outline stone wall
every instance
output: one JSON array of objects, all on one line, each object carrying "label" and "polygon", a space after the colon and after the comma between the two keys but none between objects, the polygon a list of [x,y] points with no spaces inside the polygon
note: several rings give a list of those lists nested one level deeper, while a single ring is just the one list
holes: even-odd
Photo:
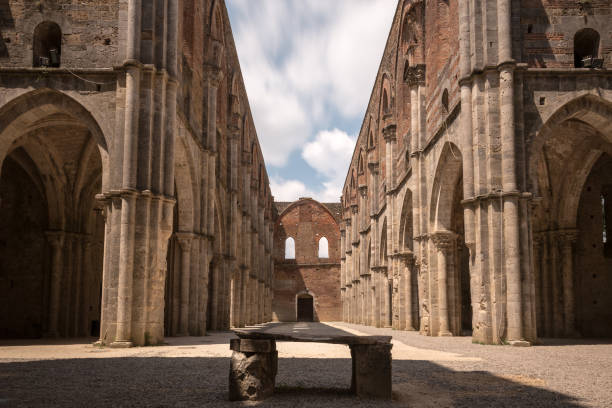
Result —
[{"label": "stone wall", "polygon": [[[42,271],[32,274],[44,280],[41,292],[42,313],[28,330],[21,323],[29,313],[25,307],[15,313],[13,327],[1,335],[97,335],[101,343],[119,347],[162,343],[164,335],[203,335],[207,331],[271,320],[272,244],[274,210],[266,170],[250,110],[225,5],[221,0],[188,0],[177,2],[121,0],[113,1],[8,0],[0,3],[0,163],[14,159],[23,147],[27,173],[45,198],[49,220],[41,228],[44,236]],[[32,52],[43,49],[47,56],[60,45],[62,58],[55,65],[38,67]],[[13,298],[18,292],[9,285],[14,269],[0,274],[2,297]],[[9,253],[2,252],[2,264],[11,264]],[[33,293],[40,288],[41,280],[32,279]],[[0,174],[4,186],[13,173]]]},{"label": "stone wall", "polygon": [[62,65],[73,68],[111,67],[121,62],[121,45],[125,40],[120,27],[125,27],[126,21],[120,21],[120,15],[125,15],[127,8],[127,1],[113,0],[106,1],[94,0],[81,1],[73,0],[43,0],[39,1],[10,0],[0,3],[0,67],[31,67],[33,62],[33,43],[36,27],[43,22],[50,21],[57,23],[62,30],[61,55]]},{"label": "stone wall", "polygon": [[[611,35],[606,26],[612,5],[611,1],[485,1],[475,10],[469,2],[434,0],[399,0],[396,13],[344,187],[341,232],[341,287],[344,321],[418,331],[427,335],[472,335],[475,342],[529,344],[549,336],[603,335],[605,318],[598,307],[604,293],[594,290],[591,279],[600,280],[608,264],[601,251],[601,225],[583,220],[596,212],[598,204],[585,188],[591,184],[602,190],[612,181],[599,170],[599,163],[612,154],[610,48]],[[600,37],[591,54],[603,61],[603,68],[575,67],[575,59],[596,36]],[[583,272],[587,267],[597,272],[588,280]],[[599,252],[586,258],[587,249]]]}]

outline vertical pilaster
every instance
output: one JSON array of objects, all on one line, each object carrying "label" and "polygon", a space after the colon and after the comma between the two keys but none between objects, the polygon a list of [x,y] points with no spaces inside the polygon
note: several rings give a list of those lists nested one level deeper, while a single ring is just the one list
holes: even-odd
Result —
[{"label": "vertical pilaster", "polygon": [[62,259],[65,236],[64,232],[60,231],[47,231],[46,235],[48,242],[51,247],[51,253],[52,257],[51,264],[51,286],[49,305],[49,310],[47,326],[47,337],[58,337],[59,333],[58,329],[60,309],[61,286],[63,266],[62,268],[63,259]]},{"label": "vertical pilaster", "polygon": [[181,273],[180,286],[180,305],[179,336],[185,336],[189,335],[189,302],[191,274],[191,253],[192,235],[188,233],[177,233],[177,240],[180,247],[181,259],[181,265],[180,269]]},{"label": "vertical pilaster", "polygon": [[563,296],[565,336],[572,337],[576,336],[575,316],[574,277],[573,265],[574,261],[573,251],[573,246],[577,239],[577,231],[567,231],[563,231],[561,243],[563,266]]},{"label": "vertical pilaster", "polygon": [[452,336],[450,331],[449,318],[448,291],[449,293],[448,282],[448,266],[451,248],[455,238],[453,233],[449,232],[437,232],[432,235],[432,240],[436,249],[436,255],[437,265],[436,263],[438,281],[437,284],[438,294],[438,319],[439,325],[438,336]]}]

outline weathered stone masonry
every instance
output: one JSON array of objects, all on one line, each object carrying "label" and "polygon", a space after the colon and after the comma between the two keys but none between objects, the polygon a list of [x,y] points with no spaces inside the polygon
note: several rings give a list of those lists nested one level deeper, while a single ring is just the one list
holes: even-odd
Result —
[{"label": "weathered stone masonry", "polygon": [[117,347],[160,343],[165,335],[203,335],[207,329],[222,329],[267,321],[271,319],[272,243],[272,199],[261,151],[253,123],[224,2],[220,0],[147,1],[133,0],[101,1],[45,0],[37,2],[13,0],[0,4],[0,200],[0,253],[2,268],[0,272],[0,337],[15,337],[99,335],[100,341]]},{"label": "weathered stone masonry", "polygon": [[541,0],[400,0],[344,188],[341,234],[343,319],[350,322],[418,331],[426,335],[472,335],[475,342],[530,344],[542,337],[583,336],[610,336],[612,328],[610,227],[611,223],[612,91],[612,36],[609,30],[612,2],[608,0],[579,1]]}]

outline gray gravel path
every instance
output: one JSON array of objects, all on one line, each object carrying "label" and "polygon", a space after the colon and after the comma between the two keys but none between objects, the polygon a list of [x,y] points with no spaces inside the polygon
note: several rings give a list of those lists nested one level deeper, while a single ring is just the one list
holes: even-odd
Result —
[{"label": "gray gravel path", "polygon": [[86,344],[47,346],[33,342],[31,346],[0,343],[0,407],[231,407],[250,406],[275,407],[585,407],[612,407],[612,341],[601,345],[578,342],[570,344],[560,342],[529,348],[473,345],[468,338],[427,338],[414,333],[336,323],[337,327],[369,334],[394,336],[393,384],[395,399],[392,403],[356,399],[347,393],[350,381],[351,362],[347,351],[337,346],[312,344],[306,353],[293,343],[278,346],[281,351],[276,395],[262,403],[231,403],[226,400],[229,363],[229,333],[216,333],[207,337],[169,340],[171,346],[136,349],[125,351],[97,350]]},{"label": "gray gravel path", "polygon": [[574,407],[612,407],[612,340],[588,340],[542,339],[542,345],[525,348],[505,346],[488,346],[472,343],[470,337],[426,337],[414,332],[400,331],[339,323],[337,327],[345,327],[369,334],[392,335],[395,340],[412,347],[459,354],[463,357],[473,357],[479,360],[473,361],[467,358],[436,361],[394,361],[394,389],[400,389],[405,382],[413,385],[426,396],[434,395],[442,399],[441,405],[473,407],[499,406]]}]

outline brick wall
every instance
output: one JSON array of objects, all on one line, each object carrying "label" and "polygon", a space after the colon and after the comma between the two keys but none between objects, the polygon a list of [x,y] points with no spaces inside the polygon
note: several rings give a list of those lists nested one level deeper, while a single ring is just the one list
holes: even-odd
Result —
[{"label": "brick wall", "polygon": [[[308,292],[314,299],[314,321],[341,321],[340,278],[340,233],[336,214],[330,212],[329,207],[334,211],[335,205],[321,204],[311,199],[301,199],[284,209],[275,224],[274,245],[275,272],[274,287],[273,316],[275,320],[286,321],[296,321],[296,296]],[[295,259],[285,259],[285,241],[290,237],[295,240]],[[329,258],[318,258],[319,241],[324,236],[328,241]]]},{"label": "brick wall", "polygon": [[608,56],[608,64],[612,62],[610,55],[612,50],[612,31],[609,26],[612,18],[612,0],[592,0],[588,1],[568,0],[522,0],[520,12],[520,33],[515,32],[515,47],[522,52],[521,59],[532,67],[563,68],[569,68],[574,67],[574,36],[579,29],[586,28],[591,28],[599,32],[600,38],[600,56]]},{"label": "brick wall", "polygon": [[61,66],[85,68],[110,67],[119,62],[120,39],[120,11],[124,13],[128,3],[117,0],[48,0],[44,1],[18,0],[0,1],[0,66],[11,67],[31,67],[33,62],[33,40],[35,28],[44,21],[50,21],[58,24],[62,31]]}]

